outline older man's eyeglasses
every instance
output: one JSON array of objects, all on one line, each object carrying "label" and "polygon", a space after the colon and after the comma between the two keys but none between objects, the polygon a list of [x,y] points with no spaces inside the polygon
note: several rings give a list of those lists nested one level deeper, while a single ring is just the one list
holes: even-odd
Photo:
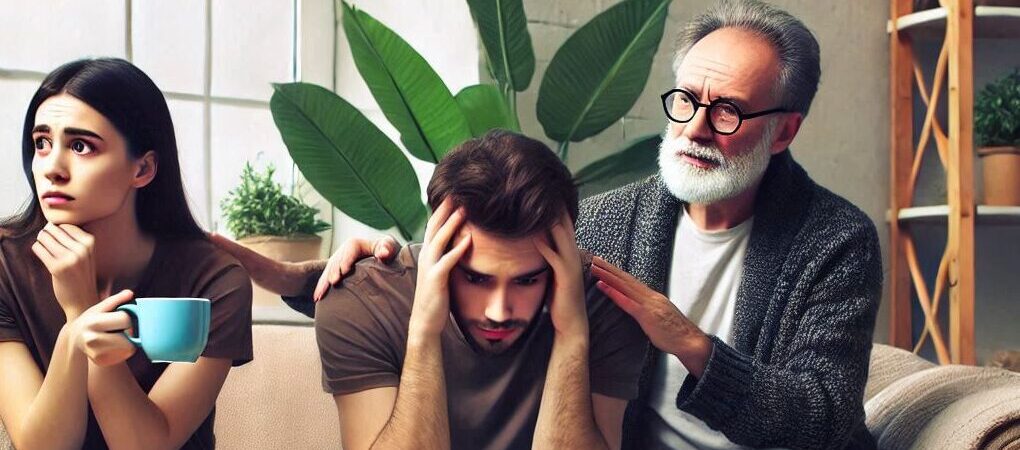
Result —
[{"label": "older man's eyeglasses", "polygon": [[770,114],[789,111],[784,108],[777,108],[751,113],[742,113],[737,105],[726,99],[717,99],[707,104],[700,103],[692,93],[683,89],[673,89],[662,94],[663,107],[667,116],[671,121],[679,123],[687,123],[693,119],[699,108],[703,107],[707,109],[710,127],[716,134],[727,135],[734,134],[745,120]]}]

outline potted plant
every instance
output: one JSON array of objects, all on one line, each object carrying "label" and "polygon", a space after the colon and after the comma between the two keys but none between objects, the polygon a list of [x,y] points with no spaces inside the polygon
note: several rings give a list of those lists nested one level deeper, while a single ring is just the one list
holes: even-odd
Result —
[{"label": "potted plant", "polygon": [[1015,70],[1010,74],[989,84],[980,92],[975,100],[974,115],[974,130],[979,148],[977,152],[982,161],[984,192],[984,204],[992,205],[1020,206],[1020,70]]},{"label": "potted plant", "polygon": [[[229,231],[239,243],[263,255],[279,261],[305,261],[319,258],[322,239],[316,234],[330,229],[330,225],[316,218],[318,210],[304,203],[293,195],[285,194],[279,184],[272,179],[275,168],[270,166],[262,173],[257,172],[247,162],[242,172],[240,184],[223,199],[221,206],[226,225]],[[252,303],[257,306],[281,306],[279,297],[256,286]]]},{"label": "potted plant", "polygon": [[[477,29],[491,81],[469,86],[454,94],[420,53],[386,25],[344,1],[338,2],[339,19],[357,69],[390,125],[399,133],[400,141],[412,157],[433,165],[458,144],[496,128],[520,131],[516,96],[533,84],[536,62],[522,0],[466,0]],[[282,138],[301,173],[324,198],[351,218],[379,230],[394,229],[406,240],[421,240],[428,214],[412,164],[396,143],[352,104],[324,87],[302,82],[275,84],[269,107]],[[646,84],[667,20],[670,0],[623,0],[601,12],[575,31],[554,54],[541,78],[534,107],[539,124],[565,162],[570,149],[584,149],[582,142],[621,120],[637,101]],[[659,132],[632,140],[619,151],[573,173],[583,197],[654,174],[661,136]]]}]

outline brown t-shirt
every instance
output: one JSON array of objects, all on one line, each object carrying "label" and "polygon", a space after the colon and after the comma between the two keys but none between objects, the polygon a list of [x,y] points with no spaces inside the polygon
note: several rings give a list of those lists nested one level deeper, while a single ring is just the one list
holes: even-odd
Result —
[{"label": "brown t-shirt", "polygon": [[[406,349],[407,332],[415,288],[417,259],[420,245],[405,246],[393,262],[385,264],[371,258],[359,262],[355,270],[316,307],[315,326],[323,369],[323,388],[333,394],[348,394],[375,388],[398,386]],[[553,329],[547,309],[543,309],[526,333],[506,352],[495,356],[476,352],[451,315],[441,336],[452,447],[458,449],[523,449],[531,446],[553,341]],[[627,400],[636,398],[638,380],[647,340],[636,322],[598,291],[589,277],[586,299],[591,337],[590,374],[592,392]]]},{"label": "brown t-shirt", "polygon": [[[159,241],[137,287],[133,289],[136,297],[194,297],[210,299],[212,311],[208,344],[201,356],[232,359],[234,367],[252,361],[251,308],[251,283],[247,273],[236,260],[203,239],[174,241]],[[50,273],[30,249],[35,237],[33,233],[15,238],[0,236],[0,341],[20,341],[25,343],[43,374],[47,371],[58,334],[65,323],[65,316],[54,296]],[[141,350],[126,361],[139,385],[145,392],[149,391],[169,364],[150,362]],[[213,433],[214,410],[184,445],[184,449],[213,449],[215,443]],[[108,448],[90,407],[88,428],[83,448],[90,449]]]}]

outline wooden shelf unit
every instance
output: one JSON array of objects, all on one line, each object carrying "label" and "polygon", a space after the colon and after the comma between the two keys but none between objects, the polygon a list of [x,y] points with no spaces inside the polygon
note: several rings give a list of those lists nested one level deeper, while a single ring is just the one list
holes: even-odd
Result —
[{"label": "wooden shelf unit", "polygon": [[[912,12],[912,0],[891,0],[891,19],[886,26],[890,36],[891,133],[890,246],[890,340],[893,345],[918,352],[929,338],[940,363],[975,364],[975,225],[1020,225],[1020,207],[997,207],[974,204],[973,109],[974,98],[973,47],[975,39],[1020,39],[1020,8],[973,6],[973,0],[940,0],[941,8]],[[914,224],[936,224],[947,226],[947,243],[931,290],[922,274],[910,228]],[[913,202],[923,155],[932,139],[946,174],[946,201],[944,205],[915,207]],[[930,90],[913,48],[913,41],[943,41]],[[913,88],[915,83],[926,109],[918,143],[914,141]],[[912,317],[913,293],[923,313],[924,330],[916,343],[913,338]],[[941,124],[936,111],[946,83],[948,124]],[[943,294],[948,298],[949,327],[947,334],[938,320]]]}]

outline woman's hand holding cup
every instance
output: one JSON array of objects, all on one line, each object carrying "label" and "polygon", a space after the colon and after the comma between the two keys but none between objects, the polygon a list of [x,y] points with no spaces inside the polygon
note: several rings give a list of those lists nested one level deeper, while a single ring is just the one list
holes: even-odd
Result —
[{"label": "woman's hand holding cup", "polygon": [[124,290],[103,300],[86,310],[72,322],[69,323],[71,334],[71,340],[76,350],[82,352],[94,363],[100,366],[108,366],[128,360],[136,351],[136,347],[122,332],[132,327],[132,322],[130,317],[127,313],[115,310],[117,307],[130,301],[134,298],[134,293],[129,290]]}]

